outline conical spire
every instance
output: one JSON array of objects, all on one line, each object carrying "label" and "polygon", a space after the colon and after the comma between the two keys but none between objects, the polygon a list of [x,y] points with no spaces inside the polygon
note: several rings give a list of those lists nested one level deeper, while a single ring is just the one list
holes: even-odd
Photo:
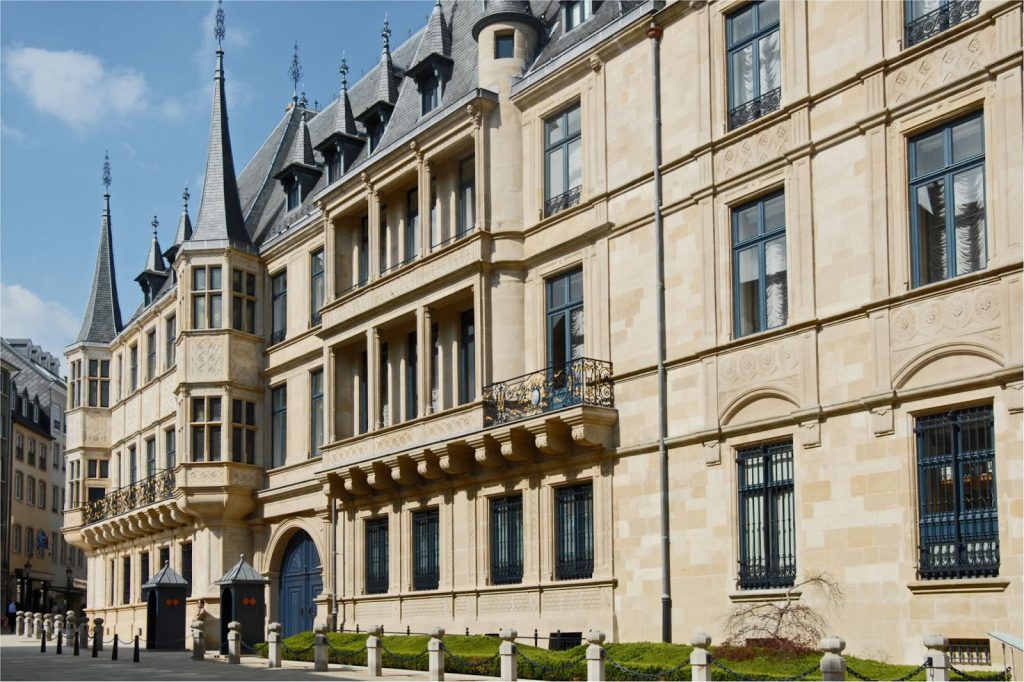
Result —
[{"label": "conical spire", "polygon": [[251,240],[246,230],[240,203],[230,141],[226,100],[224,89],[223,51],[220,47],[224,36],[224,18],[223,9],[219,8],[217,14],[217,25],[215,32],[218,43],[207,166],[199,213],[192,242],[229,240],[243,245],[251,245]]},{"label": "conical spire", "polygon": [[307,112],[303,110],[301,116],[299,127],[294,139],[287,163],[315,167],[316,164],[307,123]]},{"label": "conical spire", "polygon": [[440,0],[436,0],[432,10],[412,64],[416,66],[432,55],[436,55],[447,58],[451,57],[451,34],[444,17]]},{"label": "conical spire", "polygon": [[103,172],[103,182],[105,189],[100,238],[92,286],[82,326],[75,342],[109,343],[123,327],[117,292],[112,240],[109,189],[111,182],[109,158],[105,153]]},{"label": "conical spire", "polygon": [[193,230],[188,211],[188,203],[190,195],[187,185],[182,195],[183,201],[183,208],[173,243],[168,248],[164,253],[164,257],[167,259],[168,263],[173,263],[178,251],[183,243],[191,238]]},{"label": "conical spire", "polygon": [[391,56],[389,42],[391,31],[386,14],[381,36],[383,43],[380,64],[378,70],[375,92],[375,101],[393,105],[397,99],[398,94],[394,74],[394,69]]},{"label": "conical spire", "polygon": [[149,252],[147,256],[145,270],[151,272],[164,273],[166,269],[158,240],[158,234],[157,234],[159,223],[157,216],[154,215],[151,225],[153,229],[153,234]]},{"label": "conical spire", "polygon": [[343,54],[341,65],[338,70],[341,75],[341,87],[338,104],[336,106],[334,112],[334,132],[339,132],[354,136],[357,135],[357,131],[348,91],[348,86],[347,77],[349,70],[346,59]]}]

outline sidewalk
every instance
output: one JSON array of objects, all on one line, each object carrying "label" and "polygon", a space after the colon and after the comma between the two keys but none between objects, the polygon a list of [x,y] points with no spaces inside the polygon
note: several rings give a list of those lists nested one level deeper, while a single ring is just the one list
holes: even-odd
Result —
[{"label": "sidewalk", "polygon": [[[140,649],[140,663],[132,663],[132,646],[119,645],[119,660],[111,661],[111,648],[108,644],[96,659],[91,657],[91,650],[81,651],[78,657],[73,656],[73,649],[64,647],[62,655],[56,655],[56,642],[48,642],[46,654],[40,653],[39,641],[4,633],[0,638],[0,678],[5,682],[28,680],[146,680],[274,680],[280,682],[287,680],[369,680],[365,668],[330,664],[328,672],[314,672],[312,663],[284,661],[281,669],[267,669],[267,660],[254,656],[243,656],[240,665],[233,665],[209,652],[205,661],[192,661],[190,651],[150,651]],[[428,680],[427,672],[389,669],[383,669],[383,679],[405,681]],[[446,681],[494,680],[490,678],[448,673]]]}]

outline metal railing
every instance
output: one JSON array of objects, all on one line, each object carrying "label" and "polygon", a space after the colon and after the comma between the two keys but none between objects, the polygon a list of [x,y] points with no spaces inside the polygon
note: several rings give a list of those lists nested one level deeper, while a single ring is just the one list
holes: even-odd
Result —
[{"label": "metal railing", "polygon": [[905,30],[905,46],[909,47],[921,42],[977,15],[979,11],[980,0],[950,0],[948,4],[906,23]]},{"label": "metal railing", "polygon": [[528,374],[505,381],[492,384],[483,389],[484,415],[484,425],[489,426],[510,422],[577,405],[591,405],[607,407],[614,407],[612,366],[610,362],[587,358],[579,358],[560,365],[556,365]]},{"label": "metal railing", "polygon": [[561,194],[546,200],[544,212],[544,217],[549,217],[555,214],[579,203],[581,196],[582,186],[576,186]]},{"label": "metal railing", "polygon": [[740,127],[780,108],[781,98],[781,86],[730,110],[728,116],[730,130]]},{"label": "metal railing", "polygon": [[172,497],[175,489],[175,469],[167,469],[136,483],[111,492],[101,499],[88,502],[84,511],[84,523],[89,524],[98,522]]},{"label": "metal railing", "polygon": [[270,338],[270,345],[274,345],[283,341],[286,337],[286,330],[282,329],[272,331]]}]

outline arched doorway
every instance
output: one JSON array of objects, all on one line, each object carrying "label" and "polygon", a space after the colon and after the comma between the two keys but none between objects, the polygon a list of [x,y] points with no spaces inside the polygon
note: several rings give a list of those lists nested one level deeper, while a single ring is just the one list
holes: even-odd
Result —
[{"label": "arched doorway", "polygon": [[305,531],[298,531],[290,540],[284,552],[280,577],[279,608],[284,637],[312,630],[316,611],[314,600],[322,591],[321,559],[313,541]]}]

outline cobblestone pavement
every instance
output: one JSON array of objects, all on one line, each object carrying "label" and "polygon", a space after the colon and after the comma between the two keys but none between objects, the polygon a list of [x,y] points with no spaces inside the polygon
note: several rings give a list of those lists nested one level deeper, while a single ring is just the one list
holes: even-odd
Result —
[{"label": "cobblestone pavement", "polygon": [[[312,663],[285,661],[283,669],[266,668],[266,660],[253,656],[243,656],[241,665],[229,665],[226,660],[208,654],[206,661],[193,661],[189,651],[172,652],[140,650],[140,663],[132,663],[132,646],[119,646],[119,660],[111,661],[111,649],[108,644],[96,659],[91,657],[91,650],[82,652],[77,658],[68,647],[58,657],[55,643],[48,642],[46,654],[39,652],[39,642],[14,635],[4,634],[0,639],[0,678],[5,682],[21,680],[160,680],[272,680],[281,682],[288,680],[367,680],[366,669],[332,664],[327,673],[314,672]],[[408,681],[429,679],[426,672],[384,669],[384,679]],[[447,674],[446,680],[477,680],[490,679],[467,675]]]}]

